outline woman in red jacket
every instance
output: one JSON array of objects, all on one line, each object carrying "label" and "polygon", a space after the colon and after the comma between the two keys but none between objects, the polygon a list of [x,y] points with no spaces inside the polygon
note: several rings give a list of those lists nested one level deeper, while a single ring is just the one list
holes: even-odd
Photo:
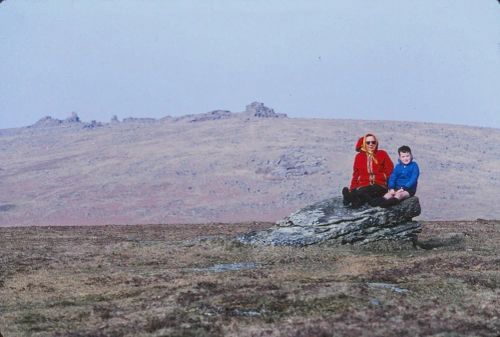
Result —
[{"label": "woman in red jacket", "polygon": [[378,141],[374,134],[368,134],[359,139],[356,145],[357,154],[354,161],[352,178],[350,188],[344,187],[342,191],[345,206],[351,204],[351,208],[358,208],[363,204],[384,195],[387,191],[387,181],[394,167],[393,162],[385,151],[378,149]]}]

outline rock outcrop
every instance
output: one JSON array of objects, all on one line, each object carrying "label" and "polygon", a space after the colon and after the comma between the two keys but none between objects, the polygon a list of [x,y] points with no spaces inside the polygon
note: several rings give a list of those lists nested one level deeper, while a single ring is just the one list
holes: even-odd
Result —
[{"label": "rock outcrop", "polygon": [[41,119],[34,124],[27,128],[42,129],[56,127],[81,127],[85,129],[92,129],[103,126],[103,123],[93,120],[89,123],[84,123],[76,113],[72,112],[68,118],[61,120],[47,116]]},{"label": "rock outcrop", "polygon": [[149,124],[157,122],[158,121],[154,118],[143,118],[127,117],[129,118],[124,118],[122,121],[122,123],[136,123]]},{"label": "rock outcrop", "polygon": [[82,122],[77,114],[78,113],[72,112],[70,117],[69,117],[62,121],[63,124],[81,124]]},{"label": "rock outcrop", "polygon": [[53,127],[61,125],[62,121],[58,119],[52,118],[51,116],[47,116],[42,118],[32,125],[31,124],[30,128],[44,128]]},{"label": "rock outcrop", "polygon": [[194,115],[189,119],[189,122],[198,122],[216,120],[231,118],[234,115],[230,112],[232,111],[224,110],[216,110],[205,113]]},{"label": "rock outcrop", "polygon": [[253,117],[264,118],[285,118],[288,116],[285,114],[281,113],[277,113],[272,109],[264,105],[264,103],[258,102],[254,102],[246,106],[245,114]]},{"label": "rock outcrop", "polygon": [[344,206],[341,197],[334,197],[301,209],[280,221],[272,228],[262,231],[249,233],[239,237],[239,241],[244,243],[280,246],[284,245],[295,246],[303,246],[325,242],[337,244],[366,244],[383,240],[408,241],[414,241],[421,230],[421,225],[412,219],[420,214],[421,210],[418,198],[412,197],[395,206],[386,209],[378,207],[363,206],[357,210]]},{"label": "rock outcrop", "polygon": [[284,152],[276,161],[268,161],[259,163],[255,172],[258,174],[264,174],[280,178],[297,177],[314,174],[321,171],[323,169],[325,158],[317,156],[312,153],[307,153],[300,148],[291,148]]},{"label": "rock outcrop", "polygon": [[83,128],[87,129],[91,129],[101,127],[104,125],[102,123],[95,120],[93,120],[89,123],[85,123],[83,124]]}]

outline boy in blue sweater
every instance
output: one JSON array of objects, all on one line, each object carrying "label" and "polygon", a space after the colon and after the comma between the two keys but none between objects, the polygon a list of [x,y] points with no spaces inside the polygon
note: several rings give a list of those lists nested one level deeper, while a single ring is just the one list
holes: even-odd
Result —
[{"label": "boy in blue sweater", "polygon": [[417,183],[419,175],[419,168],[417,164],[413,159],[410,147],[403,144],[398,150],[399,159],[397,164],[392,172],[388,181],[388,186],[389,190],[383,197],[376,200],[372,206],[390,207],[391,206],[397,204],[401,201],[415,195],[417,187]]}]

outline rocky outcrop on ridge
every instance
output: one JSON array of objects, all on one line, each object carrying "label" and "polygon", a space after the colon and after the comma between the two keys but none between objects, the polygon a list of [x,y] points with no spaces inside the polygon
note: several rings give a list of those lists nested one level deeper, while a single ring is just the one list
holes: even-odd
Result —
[{"label": "rocky outcrop on ridge", "polygon": [[309,154],[300,148],[291,148],[284,152],[276,161],[267,161],[259,163],[255,172],[258,174],[263,174],[275,177],[281,178],[294,177],[314,174],[315,173],[320,172],[324,165],[325,158],[313,154]]},{"label": "rocky outcrop on ridge", "polygon": [[90,129],[91,129],[103,126],[103,123],[99,122],[95,120],[93,120],[89,123],[84,123],[83,128]]},{"label": "rocky outcrop on ridge", "polygon": [[62,123],[67,124],[81,124],[82,122],[77,114],[78,113],[72,112],[70,117],[69,117],[62,121]]},{"label": "rocky outcrop on ridge", "polygon": [[191,114],[173,118],[168,119],[174,122],[184,121],[191,122],[200,122],[217,120],[233,118],[237,117],[268,118],[286,118],[288,115],[280,113],[275,113],[274,110],[264,105],[264,103],[258,102],[254,102],[246,106],[246,110],[244,112],[240,112],[234,113],[228,110],[223,110],[219,109],[204,113],[198,114]]},{"label": "rocky outcrop on ridge", "polygon": [[176,119],[179,120],[186,120],[190,122],[199,122],[215,120],[225,119],[233,117],[234,114],[230,111],[226,110],[216,110],[205,113],[183,116]]},{"label": "rocky outcrop on ridge", "polygon": [[246,106],[245,114],[253,117],[264,118],[286,118],[287,116],[286,114],[282,113],[277,113],[272,109],[264,105],[264,103],[258,102],[254,102]]},{"label": "rocky outcrop on ridge", "polygon": [[254,102],[246,106],[245,112],[234,113],[228,110],[223,110],[219,109],[204,113],[196,114],[192,114],[176,117],[166,116],[160,119],[150,118],[144,118],[128,117],[120,121],[116,115],[112,117],[109,123],[104,123],[94,120],[89,123],[83,122],[78,115],[74,112],[67,118],[63,120],[58,119],[48,116],[42,118],[27,128],[34,129],[42,129],[56,127],[72,127],[77,126],[86,129],[91,129],[108,125],[115,125],[123,123],[127,124],[152,124],[160,122],[178,122],[182,121],[193,122],[199,122],[226,119],[236,117],[278,118],[286,118],[288,115],[281,113],[275,113],[274,110],[266,106],[260,102]]},{"label": "rocky outcrop on ridge", "polygon": [[47,116],[41,119],[29,127],[35,129],[40,129],[56,127],[75,127],[73,126],[81,127],[87,129],[91,129],[103,126],[103,123],[93,120],[89,123],[82,122],[79,116],[73,111],[70,116],[63,120],[58,119]]},{"label": "rocky outcrop on ridge", "polygon": [[314,204],[301,209],[280,221],[272,228],[262,231],[248,233],[238,238],[239,242],[261,245],[290,246],[303,246],[327,242],[337,244],[359,244],[363,245],[381,240],[404,241],[416,241],[416,236],[421,230],[421,225],[412,219],[420,214],[421,210],[419,201],[417,197],[412,197],[395,206],[386,209],[378,207],[363,206],[358,209],[353,209],[343,205],[341,197],[335,197]]},{"label": "rocky outcrop on ridge", "polygon": [[53,118],[51,116],[47,116],[42,118],[32,125],[29,127],[34,128],[43,128],[59,126],[62,122],[61,120]]},{"label": "rocky outcrop on ridge", "polygon": [[143,118],[127,117],[129,118],[124,118],[122,121],[122,123],[153,123],[157,122],[157,120],[153,118]]},{"label": "rocky outcrop on ridge", "polygon": [[287,115],[282,113],[276,113],[273,109],[266,106],[260,102],[254,102],[246,106],[246,110],[243,112],[234,113],[228,110],[214,110],[206,113],[186,115],[178,117],[171,119],[175,122],[182,121],[195,122],[199,122],[217,120],[232,118],[236,117],[277,118],[287,118]]}]

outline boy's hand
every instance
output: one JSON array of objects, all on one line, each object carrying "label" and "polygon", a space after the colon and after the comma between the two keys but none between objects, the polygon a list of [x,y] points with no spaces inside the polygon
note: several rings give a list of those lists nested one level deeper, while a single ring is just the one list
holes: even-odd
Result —
[{"label": "boy's hand", "polygon": [[394,189],[390,189],[388,192],[392,195],[396,194],[395,193],[395,190]]}]

